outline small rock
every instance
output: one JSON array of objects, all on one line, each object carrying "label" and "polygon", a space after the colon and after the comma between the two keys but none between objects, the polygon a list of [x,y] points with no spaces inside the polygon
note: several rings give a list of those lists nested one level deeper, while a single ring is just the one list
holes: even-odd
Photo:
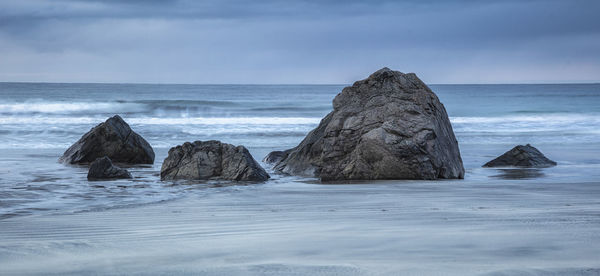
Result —
[{"label": "small rock", "polygon": [[106,156],[112,160],[119,163],[134,164],[153,164],[155,155],[153,150],[149,143],[138,134],[134,132],[124,120],[120,116],[116,115],[98,125],[85,134],[60,157],[59,162],[70,164],[87,164],[92,162],[98,158]]},{"label": "small rock", "polygon": [[196,180],[217,179],[243,181],[265,181],[271,177],[267,173],[254,159],[246,148],[242,146],[236,146],[212,140],[213,141],[196,141],[192,143],[188,142],[170,149],[167,157],[164,161],[161,170],[161,180],[170,180],[181,179]]},{"label": "small rock", "polygon": [[92,162],[87,176],[88,180],[98,180],[121,179],[125,179],[132,178],[131,174],[125,169],[114,166],[110,158],[106,157],[99,158]]},{"label": "small rock", "polygon": [[526,146],[520,145],[516,146],[502,155],[490,161],[483,165],[483,167],[507,167],[511,166],[515,167],[534,168],[542,168],[556,166],[557,163],[549,159],[542,154],[538,149],[534,147],[529,144],[525,145]]}]

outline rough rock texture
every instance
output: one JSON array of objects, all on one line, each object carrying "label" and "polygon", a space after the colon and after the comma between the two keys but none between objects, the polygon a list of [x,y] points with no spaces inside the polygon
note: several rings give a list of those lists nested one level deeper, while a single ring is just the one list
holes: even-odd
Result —
[{"label": "rough rock texture", "polygon": [[274,151],[270,153],[265,157],[264,157],[262,161],[268,164],[275,164],[287,157],[287,156],[291,150],[290,148],[289,150],[281,151]]},{"label": "rough rock texture", "polygon": [[134,132],[124,120],[120,116],[116,115],[98,125],[85,134],[62,155],[58,162],[73,164],[85,164],[90,163],[98,158],[106,156],[115,162],[131,164],[153,164],[155,155],[153,149],[147,141],[138,134]]},{"label": "rough rock texture", "polygon": [[344,88],[333,100],[333,111],[323,118],[318,127],[310,132],[305,139],[274,165],[274,170],[289,174],[321,177],[322,181],[362,179],[419,179],[464,178],[464,170],[457,142],[445,109],[435,94],[413,73],[406,74],[384,68],[365,79],[354,83],[353,86]]},{"label": "rough rock texture", "polygon": [[131,174],[125,169],[120,168],[113,165],[110,158],[106,157],[99,158],[92,162],[87,176],[88,180],[96,180],[119,179],[123,179],[132,178]]},{"label": "rough rock texture", "polygon": [[529,144],[525,145],[526,146],[520,145],[516,146],[502,155],[486,163],[483,167],[505,167],[509,166],[522,167],[541,168],[554,166],[558,164],[557,163],[549,159],[542,154],[538,149],[534,147]]},{"label": "rough rock texture", "polygon": [[191,180],[196,179],[202,180],[207,179],[218,179],[242,181],[265,181],[270,177],[267,173],[254,159],[246,148],[242,146],[235,146],[217,141],[196,141],[192,143],[187,142],[179,146],[170,149],[167,157],[164,161],[161,170],[161,180],[187,179]]}]

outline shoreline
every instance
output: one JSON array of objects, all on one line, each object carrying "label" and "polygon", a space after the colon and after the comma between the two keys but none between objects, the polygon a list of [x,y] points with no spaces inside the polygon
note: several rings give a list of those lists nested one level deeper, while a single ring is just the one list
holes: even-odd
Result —
[{"label": "shoreline", "polygon": [[[216,191],[212,187],[237,185],[228,181],[159,181],[159,174],[163,159],[167,154],[168,148],[157,147],[156,152],[156,161],[154,165],[124,166],[134,174],[134,179],[96,182],[89,182],[86,178],[88,170],[86,166],[66,166],[56,161],[62,153],[62,149],[32,149],[27,151],[19,150],[2,150],[5,155],[0,160],[0,165],[4,165],[7,169],[5,173],[0,175],[0,181],[10,179],[15,183],[5,187],[6,197],[15,192],[20,197],[29,201],[7,201],[3,209],[2,220],[23,216],[78,213],[102,209],[127,208],[173,200],[192,194]],[[509,145],[465,144],[460,148],[464,158],[466,172],[464,182],[469,185],[476,183],[503,183],[503,185],[544,183],[595,183],[600,177],[600,165],[595,144],[577,144],[564,147],[557,144],[544,145],[544,152],[559,162],[558,166],[544,169],[496,168],[482,168],[481,165],[509,147]],[[264,165],[268,173],[277,180],[270,180],[264,185],[270,185],[285,181],[292,183],[306,183],[318,185],[329,185],[316,179],[281,175],[273,171],[270,166]],[[248,148],[254,157],[264,156],[275,148],[259,147]],[[367,183],[372,181],[340,181],[330,185],[346,184],[353,185]],[[396,180],[397,184],[410,183],[413,180]],[[441,184],[446,185],[453,180],[437,180]],[[32,162],[41,167],[25,167]],[[374,183],[387,183],[383,179]],[[20,171],[15,168],[28,168],[24,171]],[[248,183],[239,183],[243,185],[256,185]],[[425,185],[429,181],[419,181]],[[51,191],[55,193],[44,195]]]},{"label": "shoreline", "polygon": [[0,234],[3,238],[0,248],[0,274],[173,274],[242,275],[313,274],[374,275],[395,273],[462,275],[511,272],[529,275],[567,272],[582,275],[596,275],[600,270],[595,256],[600,255],[600,248],[589,245],[600,238],[600,218],[596,211],[600,202],[594,195],[600,193],[600,183],[537,183],[518,181],[442,181],[408,181],[401,184],[393,181],[350,185],[316,185],[277,179],[270,184],[222,187],[202,195],[196,194],[170,201],[133,207],[72,214],[17,217],[0,221]]}]

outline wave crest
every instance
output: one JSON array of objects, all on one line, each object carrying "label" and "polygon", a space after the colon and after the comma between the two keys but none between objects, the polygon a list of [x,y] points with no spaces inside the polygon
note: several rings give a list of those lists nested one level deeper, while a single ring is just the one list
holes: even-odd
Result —
[{"label": "wave crest", "polygon": [[[129,124],[146,125],[308,125],[315,125],[319,123],[322,118],[308,117],[202,117],[180,118],[141,117],[128,118],[124,118]],[[91,117],[55,117],[33,116],[26,117],[20,116],[0,116],[0,124],[58,124],[62,125],[79,124],[97,124],[103,122],[107,118]]]},{"label": "wave crest", "polygon": [[113,113],[142,111],[146,109],[146,106],[142,104],[121,102],[107,103],[83,102],[27,102],[23,103],[10,103],[0,104],[0,114],[26,114],[30,113],[63,114],[101,113]]}]

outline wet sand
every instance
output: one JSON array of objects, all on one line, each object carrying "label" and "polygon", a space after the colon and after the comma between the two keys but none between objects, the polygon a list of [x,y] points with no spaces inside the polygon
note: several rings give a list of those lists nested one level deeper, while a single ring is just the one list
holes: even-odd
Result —
[{"label": "wet sand", "polygon": [[342,185],[323,185],[276,176],[274,181],[256,185],[216,187],[205,193],[192,193],[184,198],[141,206],[59,215],[37,215],[9,218],[0,221],[0,275],[36,274],[55,275],[118,274],[251,275],[600,275],[600,186],[600,182],[560,183],[539,183],[534,180],[440,181],[434,182],[412,181],[388,181]]}]

